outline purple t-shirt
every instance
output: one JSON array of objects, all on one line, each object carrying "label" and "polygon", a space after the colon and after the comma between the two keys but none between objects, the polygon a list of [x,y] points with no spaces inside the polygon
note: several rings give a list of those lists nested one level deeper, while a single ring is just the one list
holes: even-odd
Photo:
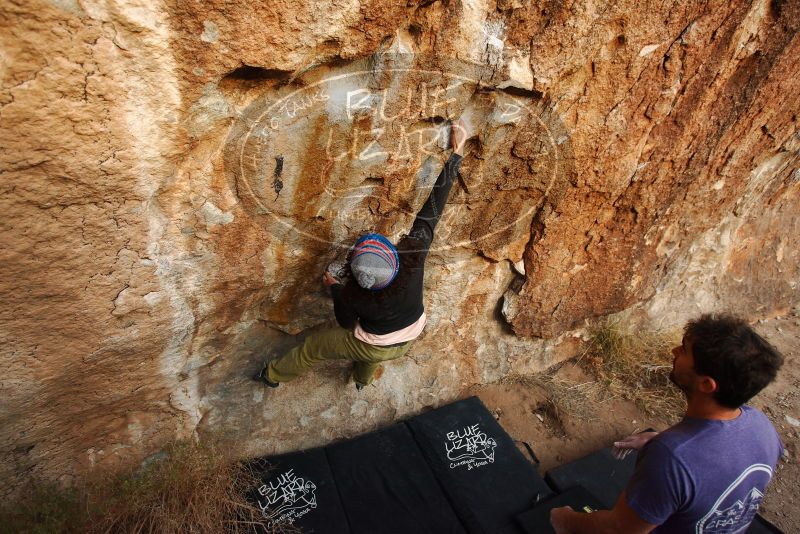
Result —
[{"label": "purple t-shirt", "polygon": [[755,516],[783,449],[779,436],[765,415],[756,409],[744,406],[738,418],[728,421],[710,420],[687,417],[681,422],[656,436],[640,452],[635,471],[627,487],[627,503],[642,520],[658,526],[654,533],[678,533],[715,534],[743,532]]}]

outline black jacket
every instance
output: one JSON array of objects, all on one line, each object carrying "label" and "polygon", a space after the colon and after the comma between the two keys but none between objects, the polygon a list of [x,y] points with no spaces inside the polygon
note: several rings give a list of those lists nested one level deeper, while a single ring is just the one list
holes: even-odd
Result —
[{"label": "black jacket", "polygon": [[424,311],[423,296],[423,284],[425,260],[434,236],[434,230],[445,208],[450,191],[463,157],[453,153],[445,164],[428,198],[418,213],[409,234],[401,239],[397,245],[400,265],[397,277],[388,287],[376,292],[362,288],[351,278],[346,285],[336,284],[330,287],[334,300],[334,308],[337,321],[343,328],[352,329],[357,319],[365,332],[378,335],[388,334],[409,326],[417,321]]}]

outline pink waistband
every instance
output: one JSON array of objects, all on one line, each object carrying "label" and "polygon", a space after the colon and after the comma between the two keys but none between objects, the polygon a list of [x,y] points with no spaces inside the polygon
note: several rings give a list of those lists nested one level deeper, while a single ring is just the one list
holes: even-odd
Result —
[{"label": "pink waistband", "polygon": [[392,345],[413,340],[417,338],[422,332],[426,324],[426,314],[423,312],[419,319],[412,324],[400,330],[386,334],[381,335],[368,333],[363,330],[357,321],[354,331],[354,336],[358,339],[371,345],[382,346]]}]

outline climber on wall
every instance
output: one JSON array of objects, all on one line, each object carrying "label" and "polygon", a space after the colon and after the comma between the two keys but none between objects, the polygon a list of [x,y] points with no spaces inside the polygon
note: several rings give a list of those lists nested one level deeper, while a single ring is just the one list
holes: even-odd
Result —
[{"label": "climber on wall", "polygon": [[417,215],[409,234],[401,239],[396,247],[382,234],[368,234],[361,237],[352,248],[350,256],[350,271],[352,276],[344,286],[327,270],[323,275],[323,282],[330,290],[334,300],[335,316],[340,327],[307,337],[304,342],[281,357],[270,362],[254,378],[272,388],[300,376],[320,360],[347,359],[354,362],[353,376],[358,390],[372,382],[375,372],[383,362],[400,357],[408,351],[412,341],[421,334],[426,323],[423,301],[423,280],[425,260],[434,236],[434,230],[444,210],[455,177],[462,160],[465,142],[472,134],[471,120],[463,115],[452,127],[451,137],[453,152],[445,164],[428,198]]}]

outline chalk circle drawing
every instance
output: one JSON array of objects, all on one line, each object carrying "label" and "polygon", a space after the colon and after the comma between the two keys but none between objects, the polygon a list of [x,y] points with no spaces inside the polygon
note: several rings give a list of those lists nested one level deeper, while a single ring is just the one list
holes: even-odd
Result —
[{"label": "chalk circle drawing", "polygon": [[258,505],[263,515],[267,520],[267,526],[271,527],[284,523],[292,523],[297,519],[304,516],[317,507],[316,491],[317,487],[312,481],[296,475],[293,469],[289,470],[270,480],[258,488]]},{"label": "chalk circle drawing", "polygon": [[[409,222],[428,194],[450,150],[450,124],[470,102],[486,102],[478,126],[479,152],[474,157],[473,171],[461,183],[467,199],[450,201],[437,233],[436,250],[467,246],[521,228],[548,202],[552,204],[568,182],[574,180],[574,160],[568,133],[550,104],[537,92],[498,90],[495,70],[483,65],[445,58],[409,54],[383,53],[342,65],[323,65],[307,71],[290,82],[271,82],[237,117],[226,142],[224,156],[226,176],[245,212],[260,226],[320,242],[349,249],[354,234],[380,230],[400,219]],[[478,227],[447,232],[464,210],[474,208],[473,196],[481,211],[492,211]],[[509,202],[522,206],[515,212],[508,209]],[[512,166],[492,163],[512,160]]]},{"label": "chalk circle drawing", "polygon": [[445,450],[451,469],[462,468],[470,470],[490,464],[495,462],[495,449],[497,445],[496,441],[481,430],[479,424],[475,424],[446,433]]}]

